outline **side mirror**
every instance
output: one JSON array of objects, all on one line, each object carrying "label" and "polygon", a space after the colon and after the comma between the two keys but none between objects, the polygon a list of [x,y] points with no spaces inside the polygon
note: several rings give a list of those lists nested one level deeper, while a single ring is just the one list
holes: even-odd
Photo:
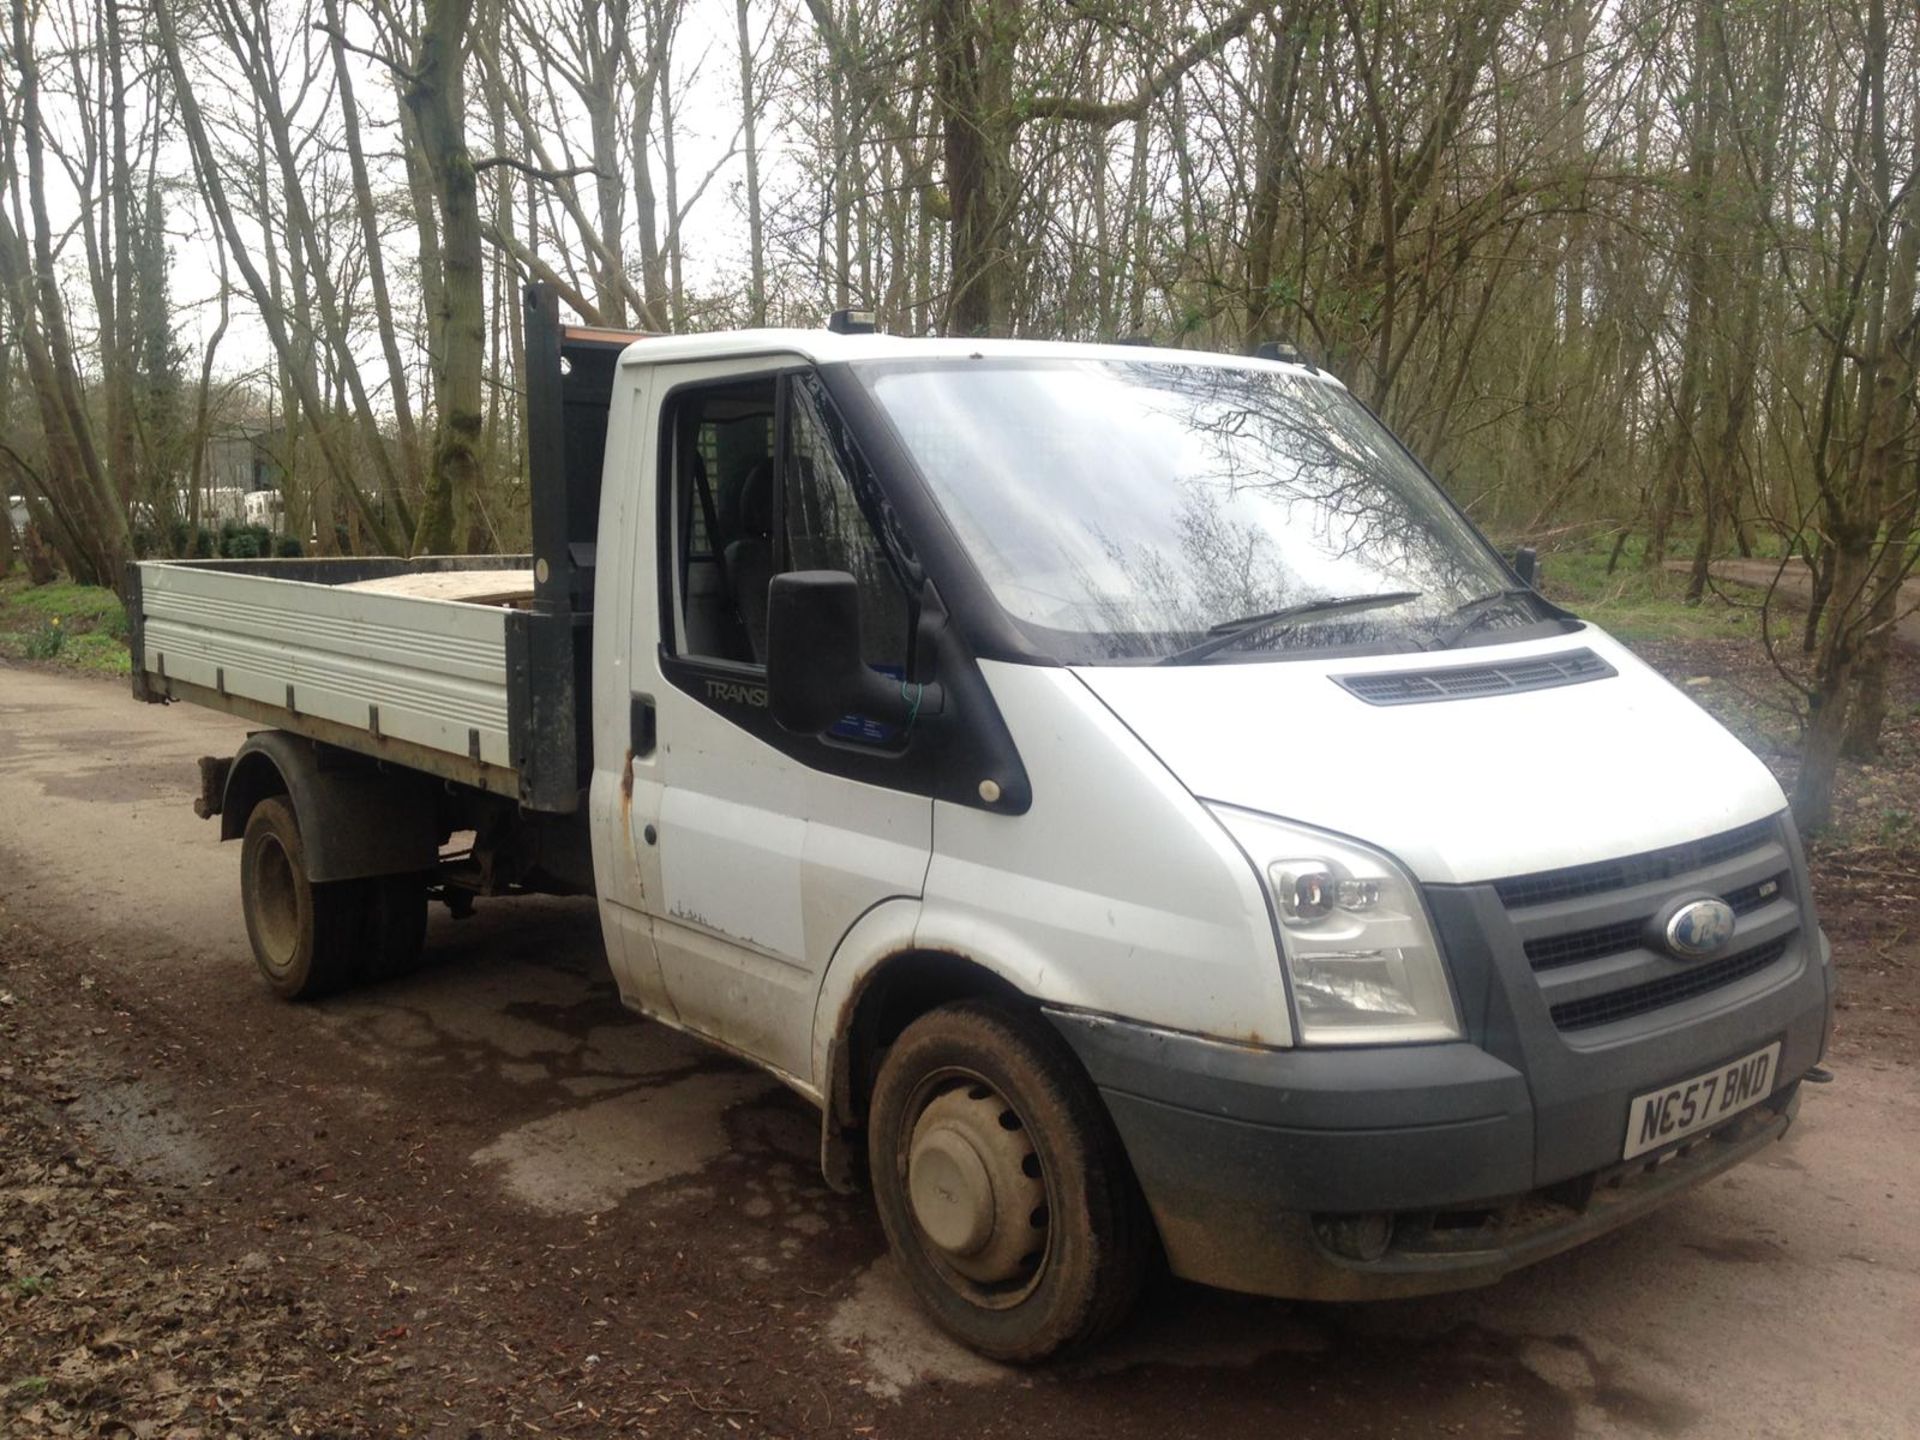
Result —
[{"label": "side mirror", "polygon": [[857,581],[842,571],[797,571],[774,576],[769,591],[767,658],[769,707],[778,725],[795,733],[819,735],[852,714],[897,725],[938,709],[937,687],[929,684],[919,691],[870,668],[862,658]]},{"label": "side mirror", "polygon": [[1536,550],[1530,546],[1523,546],[1516,549],[1512,561],[1512,568],[1515,574],[1526,587],[1536,588],[1538,566]]}]

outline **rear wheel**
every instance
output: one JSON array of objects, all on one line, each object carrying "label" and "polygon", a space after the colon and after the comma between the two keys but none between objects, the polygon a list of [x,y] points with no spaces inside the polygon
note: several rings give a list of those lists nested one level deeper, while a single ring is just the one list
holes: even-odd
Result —
[{"label": "rear wheel", "polygon": [[242,906],[251,945],[261,973],[278,996],[292,1000],[312,999],[336,990],[353,979],[358,945],[367,910],[365,882],[347,881],[316,885],[307,879],[304,845],[293,810],[284,796],[260,800],[248,818],[242,845]]},{"label": "rear wheel", "polygon": [[415,967],[423,947],[428,918],[427,877],[419,874],[379,876],[362,883],[367,887],[365,949],[362,968],[367,979],[379,981],[403,975]]},{"label": "rear wheel", "polygon": [[869,1116],[869,1157],[877,1207],[895,1258],[936,1321],[970,1347],[1000,1360],[1033,1361],[1097,1340],[1125,1317],[1137,1296],[1151,1255],[1151,1225],[1104,1105],[1060,1038],[1037,1017],[1010,1007],[971,1001],[938,1008],[911,1024],[888,1051],[875,1085]]}]

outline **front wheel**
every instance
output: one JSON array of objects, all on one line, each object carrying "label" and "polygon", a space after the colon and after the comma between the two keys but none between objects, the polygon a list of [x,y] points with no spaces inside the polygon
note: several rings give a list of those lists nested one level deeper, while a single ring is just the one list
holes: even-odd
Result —
[{"label": "front wheel", "polygon": [[1028,1363],[1095,1341],[1124,1319],[1138,1295],[1151,1253],[1151,1226],[1131,1172],[1100,1098],[1059,1037],[1040,1018],[1012,1007],[973,1001],[940,1007],[912,1023],[889,1049],[876,1081],[869,1114],[869,1157],[877,1208],[896,1260],[937,1323],[963,1342],[991,1358]]}]

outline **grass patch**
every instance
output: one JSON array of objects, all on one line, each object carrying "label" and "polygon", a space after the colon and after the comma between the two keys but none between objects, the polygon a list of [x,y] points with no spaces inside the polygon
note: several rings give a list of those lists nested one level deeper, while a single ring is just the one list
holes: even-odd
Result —
[{"label": "grass patch", "polygon": [[1759,609],[1721,599],[1710,590],[1698,604],[1685,601],[1686,574],[1643,567],[1636,546],[1623,554],[1617,567],[1608,574],[1608,548],[1559,552],[1541,558],[1543,588],[1548,597],[1624,640],[1690,640],[1731,638],[1759,640]]},{"label": "grass patch", "polygon": [[0,581],[0,656],[30,660],[98,674],[129,675],[128,618],[119,598],[109,589],[62,581],[35,587],[19,576]]},{"label": "grass patch", "polygon": [[33,586],[22,578],[13,578],[0,583],[0,616],[38,616],[44,619],[59,617],[70,623],[84,621],[98,622],[110,615],[118,615],[124,623],[124,610],[118,597],[109,589],[63,580],[42,586]]},{"label": "grass patch", "polygon": [[87,672],[116,676],[128,676],[131,669],[129,648],[125,640],[97,630],[71,637],[59,658],[61,664]]}]

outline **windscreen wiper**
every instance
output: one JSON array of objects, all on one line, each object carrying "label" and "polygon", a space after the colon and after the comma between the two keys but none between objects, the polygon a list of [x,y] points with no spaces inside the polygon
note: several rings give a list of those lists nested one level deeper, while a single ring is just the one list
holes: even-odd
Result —
[{"label": "windscreen wiper", "polygon": [[1402,604],[1420,598],[1424,592],[1403,591],[1318,599],[1279,609],[1224,621],[1210,627],[1207,639],[1163,657],[1155,663],[1163,665],[1186,664],[1201,660],[1244,639],[1248,639],[1291,621],[1307,617],[1368,610]]},{"label": "windscreen wiper", "polygon": [[1531,587],[1507,587],[1472,598],[1453,609],[1445,618],[1454,623],[1428,649],[1449,649],[1477,626],[1484,615],[1499,603],[1520,600],[1531,602],[1539,598]]}]

